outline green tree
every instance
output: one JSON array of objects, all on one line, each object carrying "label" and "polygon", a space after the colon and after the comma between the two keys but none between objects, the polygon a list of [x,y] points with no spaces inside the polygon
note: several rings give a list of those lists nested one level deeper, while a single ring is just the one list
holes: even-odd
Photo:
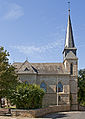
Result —
[{"label": "green tree", "polygon": [[79,89],[78,96],[78,100],[80,104],[80,105],[85,106],[85,69],[80,69],[82,70],[79,70],[78,83]]},{"label": "green tree", "polygon": [[21,109],[33,109],[42,107],[42,101],[44,94],[44,90],[40,88],[40,87],[36,85],[32,85],[30,84],[28,85],[24,83],[20,84],[19,84],[16,89],[17,90],[13,92],[10,98],[11,102],[12,105],[16,105],[16,108]]},{"label": "green tree", "polygon": [[2,73],[7,69],[8,63],[8,58],[9,54],[5,49],[5,52],[3,47],[0,47],[0,77]]},{"label": "green tree", "polygon": [[8,100],[10,95],[11,95],[13,89],[14,91],[18,82],[17,78],[17,74],[16,76],[14,69],[15,70],[13,66],[9,64],[9,60],[8,59],[9,53],[5,50],[4,49],[2,46],[0,49],[0,98],[4,97]]}]

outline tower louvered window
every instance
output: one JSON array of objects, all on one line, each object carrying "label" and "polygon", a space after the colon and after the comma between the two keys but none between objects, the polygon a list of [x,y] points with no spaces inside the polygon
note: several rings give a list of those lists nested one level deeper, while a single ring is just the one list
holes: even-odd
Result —
[{"label": "tower louvered window", "polygon": [[73,75],[73,64],[71,62],[70,69],[70,74]]}]

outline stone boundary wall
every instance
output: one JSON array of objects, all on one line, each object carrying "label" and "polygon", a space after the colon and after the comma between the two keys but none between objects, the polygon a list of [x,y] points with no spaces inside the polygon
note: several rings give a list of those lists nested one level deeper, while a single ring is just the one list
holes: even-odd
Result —
[{"label": "stone boundary wall", "polygon": [[78,108],[80,108],[77,110],[81,111],[85,111],[85,106],[80,106],[80,104]]},{"label": "stone boundary wall", "polygon": [[11,112],[12,116],[19,116],[32,118],[41,117],[50,113],[60,112],[65,111],[70,111],[70,105],[66,105],[60,106],[62,105],[56,106],[57,105],[53,106],[50,106],[45,108],[30,110],[13,110],[12,108]]}]

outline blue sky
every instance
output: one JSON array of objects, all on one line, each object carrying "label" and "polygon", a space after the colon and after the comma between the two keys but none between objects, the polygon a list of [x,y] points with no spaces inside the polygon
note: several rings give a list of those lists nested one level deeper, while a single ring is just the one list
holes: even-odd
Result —
[{"label": "blue sky", "polygon": [[[29,62],[61,62],[63,61],[63,57],[62,52],[64,48],[65,36],[67,23],[68,15],[68,0],[0,0],[0,46],[4,46],[7,51],[9,51],[10,55],[10,61],[11,63],[16,62],[24,62],[27,57]],[[81,0],[71,0],[71,18],[75,43],[78,50],[77,51],[77,55],[79,59],[79,69],[81,68],[85,68],[85,19],[85,13],[84,15],[85,7],[85,0],[79,1]]]}]

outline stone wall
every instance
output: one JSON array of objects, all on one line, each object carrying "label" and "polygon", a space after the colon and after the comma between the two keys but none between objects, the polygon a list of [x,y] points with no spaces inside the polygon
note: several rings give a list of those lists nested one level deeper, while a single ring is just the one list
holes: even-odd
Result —
[{"label": "stone wall", "polygon": [[63,86],[63,92],[59,92],[58,95],[59,98],[60,96],[59,100],[60,98],[59,103],[61,105],[70,104],[70,91],[69,80],[70,80],[68,75],[63,75],[65,76],[59,75],[52,75],[54,76],[50,75],[52,76],[46,75],[41,75],[43,76],[39,76],[39,84],[41,84],[41,82],[45,82],[45,83],[47,86],[47,91],[43,99],[43,106],[56,105],[57,103],[57,94],[56,90],[57,80],[58,78],[58,82],[61,82]]},{"label": "stone wall", "polygon": [[79,111],[85,111],[85,106],[81,106],[79,105],[78,109],[79,107]]},{"label": "stone wall", "polygon": [[[57,93],[46,93],[43,98],[43,102],[42,103],[43,107],[45,107],[51,105],[57,105]],[[70,104],[69,99],[69,94],[62,93],[58,93],[58,98],[59,96],[58,100],[58,104],[61,105],[65,105],[66,103],[66,105]]]},{"label": "stone wall", "polygon": [[45,107],[51,105],[56,105],[57,103],[57,94],[55,93],[46,93],[43,98],[42,106]]},{"label": "stone wall", "polygon": [[18,116],[27,117],[31,118],[42,117],[45,115],[52,113],[66,111],[70,111],[70,106],[69,105],[65,105],[61,106],[62,105],[56,106],[57,105],[53,106],[50,106],[46,108],[37,109],[33,110],[12,110],[11,112],[13,117],[14,116]]},{"label": "stone wall", "polygon": [[70,58],[72,59],[69,58],[64,61],[65,68],[68,70],[69,74],[71,69],[70,68],[71,62],[73,65],[73,73],[74,74],[70,75],[69,85],[70,83],[70,91],[71,105],[71,110],[78,110],[78,100],[77,102],[78,98],[78,95],[77,97],[78,91],[78,59],[76,58]]},{"label": "stone wall", "polygon": [[25,75],[24,74],[22,75],[18,75],[19,79],[23,82],[27,81],[29,85],[30,84],[36,84],[36,75],[27,75],[29,74]]},{"label": "stone wall", "polygon": [[44,75],[26,75],[22,74],[24,75],[18,75],[20,80],[23,82],[27,81],[27,82],[31,84],[35,84],[39,85],[43,82],[45,83],[47,87],[47,91],[43,99],[43,105],[44,107],[52,105],[56,105],[57,101],[57,94],[56,90],[57,80],[58,78],[58,82],[61,82],[63,86],[63,92],[59,92],[59,94],[58,94],[60,98],[59,104],[62,105],[69,104],[70,102],[70,88],[69,83],[70,77],[67,75],[46,75],[48,74]]},{"label": "stone wall", "polygon": [[77,89],[78,85],[77,80],[78,82],[76,75],[74,78],[72,75],[70,82],[71,96],[71,110],[78,110],[78,97],[77,92],[78,94],[78,87]]}]

